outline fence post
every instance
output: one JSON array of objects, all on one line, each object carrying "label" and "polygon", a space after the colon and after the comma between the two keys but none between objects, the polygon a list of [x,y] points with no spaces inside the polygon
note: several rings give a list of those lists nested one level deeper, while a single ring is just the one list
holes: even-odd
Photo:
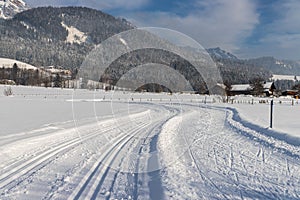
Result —
[{"label": "fence post", "polygon": [[270,113],[270,128],[273,128],[273,108],[274,102],[272,98],[271,102],[270,106],[271,104]]}]

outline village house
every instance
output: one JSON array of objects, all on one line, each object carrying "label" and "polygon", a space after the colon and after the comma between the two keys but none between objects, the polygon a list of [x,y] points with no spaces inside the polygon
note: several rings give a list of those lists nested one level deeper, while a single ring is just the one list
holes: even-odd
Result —
[{"label": "village house", "polygon": [[299,91],[297,90],[286,90],[282,92],[282,96],[288,96],[296,98],[299,98]]},{"label": "village house", "polygon": [[53,75],[58,74],[66,78],[70,78],[72,74],[73,73],[69,70],[63,68],[63,67],[48,66],[46,67],[40,67],[40,69],[42,69],[47,72]]},{"label": "village house", "polygon": [[[231,86],[230,94],[231,96],[238,95],[251,95],[253,92],[253,88],[249,85],[251,84],[236,84]],[[276,88],[273,82],[266,82],[262,84],[263,86],[263,95],[268,96],[269,96],[273,95]]]}]

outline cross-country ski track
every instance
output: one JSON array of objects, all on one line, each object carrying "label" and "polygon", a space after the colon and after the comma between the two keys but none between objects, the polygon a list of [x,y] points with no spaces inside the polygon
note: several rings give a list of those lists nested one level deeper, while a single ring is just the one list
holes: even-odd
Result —
[{"label": "cross-country ski track", "polygon": [[74,120],[29,132],[0,136],[1,143],[0,154],[2,160],[0,166],[0,199],[155,199],[300,199],[300,147],[272,137],[248,127],[233,118],[234,113],[231,109],[189,102],[182,103],[144,102],[122,102],[130,105],[132,112],[123,112],[97,119],[97,123],[88,120],[84,123],[78,123]]}]

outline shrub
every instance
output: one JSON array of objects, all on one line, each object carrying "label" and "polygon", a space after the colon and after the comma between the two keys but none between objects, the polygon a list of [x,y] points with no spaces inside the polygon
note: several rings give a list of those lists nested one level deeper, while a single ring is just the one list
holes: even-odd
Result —
[{"label": "shrub", "polygon": [[9,96],[13,95],[13,93],[11,87],[7,87],[9,88],[4,89],[4,94],[5,96]]}]

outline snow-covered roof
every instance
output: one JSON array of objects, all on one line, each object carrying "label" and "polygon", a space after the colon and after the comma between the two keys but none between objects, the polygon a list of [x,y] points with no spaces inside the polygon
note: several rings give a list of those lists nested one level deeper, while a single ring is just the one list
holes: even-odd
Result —
[{"label": "snow-covered roof", "polygon": [[64,67],[56,66],[44,66],[40,68],[47,72],[53,74],[60,74],[71,75],[71,71],[67,69],[62,68]]},{"label": "snow-covered roof", "polygon": [[[250,84],[236,84],[238,85],[234,85],[230,86],[232,87],[231,91],[248,91],[252,90],[252,86],[251,88]],[[265,91],[269,91],[269,90],[272,86],[273,82],[267,82],[263,84],[263,87]]]},{"label": "snow-covered roof", "polygon": [[273,82],[265,82],[267,83],[263,84],[264,89],[270,89],[272,86]]},{"label": "snow-covered roof", "polygon": [[[295,81],[295,75],[273,75],[272,80],[288,80]],[[296,76],[296,79],[299,80],[300,80],[300,76]]]},{"label": "snow-covered roof", "polygon": [[217,86],[218,86],[223,89],[225,90],[226,89],[226,85],[218,83],[217,82]]},{"label": "snow-covered roof", "polygon": [[235,85],[232,85],[231,87],[231,91],[246,91],[251,90],[251,86],[248,84],[239,84]]}]

